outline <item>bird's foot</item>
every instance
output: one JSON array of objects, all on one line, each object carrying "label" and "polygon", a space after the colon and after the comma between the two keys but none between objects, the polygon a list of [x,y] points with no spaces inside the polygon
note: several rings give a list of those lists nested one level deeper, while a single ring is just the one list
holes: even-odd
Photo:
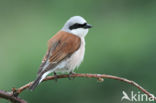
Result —
[{"label": "bird's foot", "polygon": [[69,71],[68,78],[70,80],[71,80],[75,78],[76,77],[72,77],[73,74],[77,74],[76,73],[71,71],[70,73]]},{"label": "bird's foot", "polygon": [[55,79],[54,79],[56,83],[58,80],[57,75],[55,71],[54,74]]}]

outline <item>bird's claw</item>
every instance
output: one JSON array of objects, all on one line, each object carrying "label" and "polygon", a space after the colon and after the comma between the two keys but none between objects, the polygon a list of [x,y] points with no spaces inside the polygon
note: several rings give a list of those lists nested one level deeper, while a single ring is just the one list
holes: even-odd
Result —
[{"label": "bird's claw", "polygon": [[54,78],[55,82],[58,82],[58,80],[56,72],[54,72],[54,74],[55,80]]},{"label": "bird's claw", "polygon": [[68,77],[69,80],[71,80],[75,78],[76,77],[72,77],[73,74],[75,74],[75,72],[69,72]]}]

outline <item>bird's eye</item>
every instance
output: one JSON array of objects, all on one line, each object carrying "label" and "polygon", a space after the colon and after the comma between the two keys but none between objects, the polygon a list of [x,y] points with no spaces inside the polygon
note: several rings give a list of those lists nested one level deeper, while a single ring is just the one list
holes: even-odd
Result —
[{"label": "bird's eye", "polygon": [[83,27],[87,25],[87,23],[85,23],[82,25]]}]

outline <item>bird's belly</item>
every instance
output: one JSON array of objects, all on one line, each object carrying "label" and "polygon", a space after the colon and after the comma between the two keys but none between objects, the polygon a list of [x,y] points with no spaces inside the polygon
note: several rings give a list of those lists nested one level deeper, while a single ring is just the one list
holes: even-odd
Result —
[{"label": "bird's belly", "polygon": [[68,67],[69,71],[73,71],[74,69],[80,65],[83,60],[84,56],[84,51],[85,51],[84,47],[81,46],[79,50],[78,50],[72,55],[67,64],[67,69]]},{"label": "bird's belly", "polygon": [[81,43],[81,44],[80,48],[73,54],[72,53],[71,57],[63,61],[59,64],[59,68],[58,66],[55,71],[58,72],[69,72],[74,71],[74,69],[80,65],[84,58],[85,48],[85,44],[83,40]]}]

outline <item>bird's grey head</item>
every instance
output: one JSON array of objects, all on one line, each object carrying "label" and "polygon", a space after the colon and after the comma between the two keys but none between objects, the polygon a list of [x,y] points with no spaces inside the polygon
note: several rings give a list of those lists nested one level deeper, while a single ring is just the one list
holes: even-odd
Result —
[{"label": "bird's grey head", "polygon": [[85,37],[88,32],[88,31],[92,26],[87,23],[87,22],[83,17],[79,16],[74,16],[72,17],[67,21],[62,29],[62,30],[76,35],[81,37]]}]

